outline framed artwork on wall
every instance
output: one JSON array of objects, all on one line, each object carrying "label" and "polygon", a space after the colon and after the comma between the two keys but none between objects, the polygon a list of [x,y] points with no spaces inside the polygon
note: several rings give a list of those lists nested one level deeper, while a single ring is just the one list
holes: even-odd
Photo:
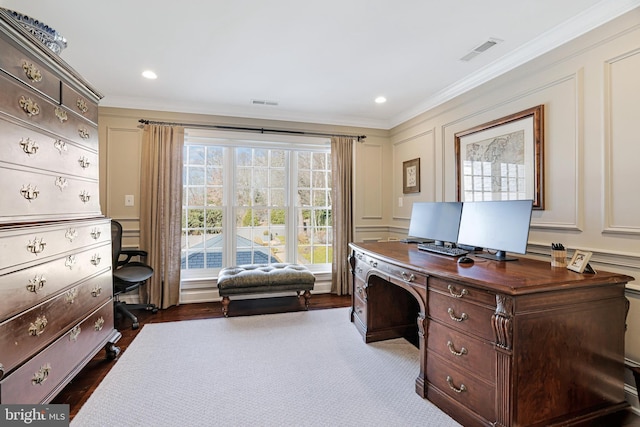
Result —
[{"label": "framed artwork on wall", "polygon": [[420,193],[420,157],[415,159],[403,162],[403,194],[416,193]]},{"label": "framed artwork on wall", "polygon": [[511,115],[455,134],[456,177],[457,183],[457,196],[459,201],[504,200],[514,200],[529,199],[533,200],[533,209],[544,210],[543,186],[544,168],[544,104]]}]

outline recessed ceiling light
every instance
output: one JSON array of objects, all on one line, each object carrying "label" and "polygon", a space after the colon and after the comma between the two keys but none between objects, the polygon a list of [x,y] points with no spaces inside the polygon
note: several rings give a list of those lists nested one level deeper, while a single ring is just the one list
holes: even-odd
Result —
[{"label": "recessed ceiling light", "polygon": [[144,72],[143,70],[142,76],[148,79],[156,79],[157,77],[156,73],[150,70],[145,70]]},{"label": "recessed ceiling light", "polygon": [[386,102],[387,100],[384,96],[380,96],[375,99],[375,101],[376,103],[381,104]]}]

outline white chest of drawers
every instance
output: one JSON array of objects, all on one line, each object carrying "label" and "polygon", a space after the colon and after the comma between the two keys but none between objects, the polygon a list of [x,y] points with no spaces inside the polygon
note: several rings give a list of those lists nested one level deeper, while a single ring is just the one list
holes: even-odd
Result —
[{"label": "white chest of drawers", "polygon": [[47,403],[104,347],[109,358],[117,356],[119,350],[113,344],[121,337],[113,322],[110,221],[102,215],[99,202],[98,161],[97,104],[101,96],[68,65],[27,33],[0,9],[0,181],[2,187],[0,193],[0,403]]}]

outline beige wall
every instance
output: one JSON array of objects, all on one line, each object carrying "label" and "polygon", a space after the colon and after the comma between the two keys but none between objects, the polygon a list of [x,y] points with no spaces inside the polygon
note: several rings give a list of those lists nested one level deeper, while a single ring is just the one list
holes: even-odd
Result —
[{"label": "beige wall", "polygon": [[[545,211],[534,211],[528,249],[530,256],[549,260],[549,242],[563,242],[571,251],[576,248],[594,252],[592,264],[597,269],[621,272],[639,279],[629,284],[627,295],[631,303],[626,340],[627,358],[640,363],[640,198],[637,186],[640,181],[640,132],[640,8],[623,17],[468,93],[396,127],[391,130],[392,187],[389,199],[384,200],[391,210],[389,233],[401,236],[405,233],[413,201],[456,201],[456,181],[454,134],[541,104],[545,105],[544,187]],[[417,157],[421,158],[421,194],[402,195],[401,162]],[[373,149],[362,153],[377,162],[378,153]],[[365,218],[359,217],[359,224],[365,224]],[[403,207],[399,206],[398,198],[403,198]],[[382,234],[368,230],[371,236]]]},{"label": "beige wall", "polygon": [[[280,129],[333,134],[367,135],[368,144],[388,150],[388,131],[347,127],[329,126],[316,124],[258,120],[211,116],[101,107],[99,111],[100,171],[100,198],[102,210],[107,216],[120,221],[123,226],[123,246],[128,247],[138,247],[139,241],[140,159],[142,135],[139,119],[199,124],[231,125],[235,126]],[[181,303],[219,300],[219,296],[213,280],[205,277],[182,282]],[[384,194],[373,194],[357,192],[357,199],[360,204],[372,204],[367,200],[370,196],[378,206],[385,207],[390,189],[390,185]],[[314,292],[330,292],[330,273],[318,276]],[[384,216],[380,215],[373,221],[379,226],[387,223],[389,216],[388,211]],[[125,195],[133,195],[134,206],[125,206]],[[356,157],[363,148],[363,144],[356,144]],[[392,164],[384,159],[384,169],[390,168]],[[381,168],[375,168],[373,172],[378,173]],[[365,164],[362,170],[370,167]]]},{"label": "beige wall", "polygon": [[[356,241],[406,236],[412,203],[416,201],[448,201],[456,199],[454,137],[456,133],[540,104],[545,104],[544,190],[545,211],[534,211],[528,251],[530,256],[548,260],[550,242],[563,242],[568,248],[592,251],[595,269],[616,271],[640,278],[640,197],[636,187],[640,179],[640,139],[638,130],[640,119],[640,8],[482,86],[390,130],[358,129],[303,123],[250,120],[246,119],[105,108],[100,108],[101,200],[106,215],[125,221],[125,245],[136,246],[138,229],[139,161],[141,130],[137,127],[139,118],[159,120],[285,128],[310,131],[368,134],[364,143],[356,144],[355,211]],[[627,288],[631,305],[628,319],[627,358],[640,363],[640,285],[633,281]],[[421,193],[402,195],[401,162],[417,157],[421,158]],[[135,207],[124,207],[124,194],[134,194]],[[637,406],[635,391],[632,398]]]}]

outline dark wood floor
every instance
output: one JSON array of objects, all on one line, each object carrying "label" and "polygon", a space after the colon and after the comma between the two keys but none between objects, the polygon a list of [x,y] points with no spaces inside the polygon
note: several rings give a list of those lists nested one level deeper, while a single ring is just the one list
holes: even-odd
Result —
[{"label": "dark wood floor", "polygon": [[[123,354],[145,324],[186,320],[223,317],[220,303],[200,303],[198,304],[187,304],[162,310],[155,314],[150,312],[136,311],[141,325],[138,330],[132,330],[130,321],[126,319],[116,319],[116,327],[122,334],[122,338],[117,342]],[[70,417],[73,418],[115,363],[105,359],[105,352],[101,351],[91,361],[75,378],[71,383],[66,386],[51,403],[70,404]],[[232,301],[229,311],[231,316],[235,316],[295,311],[301,309],[296,297],[284,297],[282,298],[267,298],[255,300]],[[591,423],[588,427],[613,427],[617,426],[632,427],[640,427],[640,418],[629,411],[612,415],[604,419]],[[338,296],[326,294],[312,296],[309,309],[314,310],[349,306],[351,300],[349,296]]]}]

